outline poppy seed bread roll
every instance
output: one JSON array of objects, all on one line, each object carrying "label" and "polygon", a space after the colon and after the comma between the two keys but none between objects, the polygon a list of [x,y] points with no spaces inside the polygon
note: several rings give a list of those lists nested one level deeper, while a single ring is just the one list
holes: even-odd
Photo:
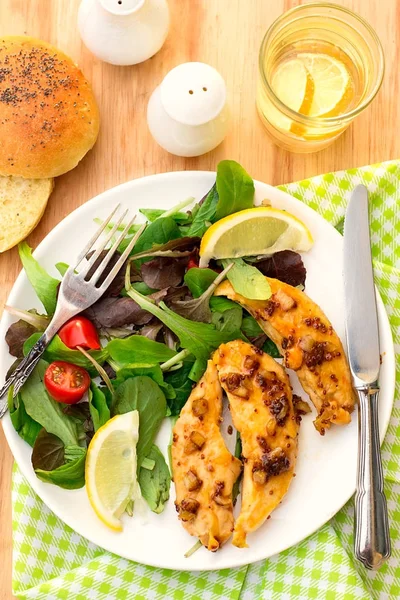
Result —
[{"label": "poppy seed bread roll", "polygon": [[95,143],[99,129],[99,112],[91,87],[80,70],[68,56],[48,43],[26,36],[5,36],[0,38],[0,175],[21,177],[35,179],[56,177],[74,168]]}]

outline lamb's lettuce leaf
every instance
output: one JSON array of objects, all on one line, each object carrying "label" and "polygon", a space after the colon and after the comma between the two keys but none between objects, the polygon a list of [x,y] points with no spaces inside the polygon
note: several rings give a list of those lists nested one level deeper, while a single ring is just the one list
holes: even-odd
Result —
[{"label": "lamb's lettuce leaf", "polygon": [[271,298],[271,289],[267,279],[257,268],[246,263],[243,259],[239,258],[232,259],[231,258],[221,260],[222,265],[225,267],[232,262],[234,265],[227,275],[228,279],[234,288],[235,292],[249,299],[258,300],[265,300]]},{"label": "lamb's lettuce leaf", "polygon": [[219,163],[217,169],[216,186],[219,198],[216,208],[216,221],[226,216],[253,207],[255,189],[253,180],[241,165],[235,161],[231,160],[224,160]]}]

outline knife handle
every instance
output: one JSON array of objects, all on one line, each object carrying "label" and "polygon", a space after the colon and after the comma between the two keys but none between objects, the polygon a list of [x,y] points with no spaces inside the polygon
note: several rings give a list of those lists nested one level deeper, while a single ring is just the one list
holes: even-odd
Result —
[{"label": "knife handle", "polygon": [[387,507],[386,498],[384,492],[384,485],[379,436],[378,413],[378,398],[379,390],[376,386],[372,387],[367,386],[357,389],[359,400],[358,439],[358,461],[357,484],[355,499],[355,538],[354,543],[355,557],[369,569],[378,569],[390,555],[391,549]]}]

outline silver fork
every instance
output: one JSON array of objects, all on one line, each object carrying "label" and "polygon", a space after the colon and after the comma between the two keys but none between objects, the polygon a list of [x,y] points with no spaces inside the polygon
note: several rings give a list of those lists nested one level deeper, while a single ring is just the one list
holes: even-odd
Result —
[{"label": "silver fork", "polygon": [[[117,205],[109,216],[103,223],[80,254],[74,266],[70,266],[64,276],[59,291],[57,303],[54,315],[45,331],[30,351],[7,380],[0,391],[0,420],[8,409],[7,400],[2,398],[11,386],[14,385],[13,396],[15,397],[39,361],[46,348],[63,324],[77,314],[88,308],[98,300],[105,292],[125,262],[146,225],[144,224],[134,236],[116,263],[100,285],[96,285],[104,273],[107,266],[127,234],[136,217],[133,217],[113,243],[97,267],[93,270],[96,262],[121,225],[128,214],[127,209],[111,228],[100,245],[95,250],[94,245],[118,210],[120,205]],[[88,261],[84,259],[93,249],[94,251]],[[85,261],[83,265],[79,270],[79,266]]]}]

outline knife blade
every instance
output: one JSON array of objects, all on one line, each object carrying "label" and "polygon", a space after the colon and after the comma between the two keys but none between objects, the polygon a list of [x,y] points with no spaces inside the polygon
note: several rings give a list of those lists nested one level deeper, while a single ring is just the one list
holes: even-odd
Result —
[{"label": "knife blade", "polygon": [[359,401],[358,422],[358,461],[355,503],[355,523],[354,550],[356,558],[368,569],[378,569],[390,555],[391,551],[386,497],[384,493],[384,485],[379,436],[378,409],[380,357],[379,332],[369,230],[368,205],[368,192],[365,186],[359,185],[354,190],[347,209],[344,230],[344,268],[345,316],[349,363]]},{"label": "knife blade", "polygon": [[345,312],[348,352],[350,366],[356,385],[371,384],[377,381],[380,367],[379,335],[375,291],[372,264],[370,242],[368,208],[368,192],[365,186],[359,185],[354,190],[347,208],[344,229],[344,280],[346,305]]}]

